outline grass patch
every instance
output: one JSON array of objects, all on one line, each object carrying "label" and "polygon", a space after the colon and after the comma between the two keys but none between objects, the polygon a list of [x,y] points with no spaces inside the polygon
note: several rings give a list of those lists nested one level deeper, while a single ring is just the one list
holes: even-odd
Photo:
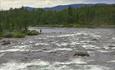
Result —
[{"label": "grass patch", "polygon": [[7,33],[3,33],[3,37],[8,38],[12,38],[13,37],[13,33],[9,32],[5,32]]},{"label": "grass patch", "polygon": [[29,30],[24,32],[23,31],[19,32],[0,32],[0,39],[3,38],[23,38],[27,35],[31,36],[41,34],[35,30],[30,30],[32,31]]},{"label": "grass patch", "polygon": [[13,35],[14,38],[24,38],[26,35],[24,33],[20,32],[14,32]]},{"label": "grass patch", "polygon": [[6,32],[8,33],[3,33],[3,37],[6,38],[24,38],[25,36],[25,34],[21,32]]}]

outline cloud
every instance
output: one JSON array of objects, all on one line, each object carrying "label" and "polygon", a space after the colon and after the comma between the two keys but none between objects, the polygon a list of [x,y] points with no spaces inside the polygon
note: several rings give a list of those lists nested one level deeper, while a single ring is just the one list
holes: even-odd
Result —
[{"label": "cloud", "polygon": [[109,3],[107,4],[115,3],[115,0],[85,0],[85,2],[90,3]]},{"label": "cloud", "polygon": [[113,0],[0,0],[0,10],[3,10],[1,9],[6,10],[7,10],[11,8],[18,8],[23,6],[27,6],[38,7],[36,8],[40,7],[41,8],[46,7],[50,7],[58,5],[71,4],[85,3],[115,3],[115,1]]}]

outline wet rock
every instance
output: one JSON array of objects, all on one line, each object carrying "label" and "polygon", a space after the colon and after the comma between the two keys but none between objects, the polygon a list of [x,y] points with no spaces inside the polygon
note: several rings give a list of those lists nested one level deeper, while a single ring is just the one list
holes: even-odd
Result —
[{"label": "wet rock", "polygon": [[109,45],[109,47],[113,48],[114,46],[115,48],[115,45]]},{"label": "wet rock", "polygon": [[54,51],[49,52],[52,53],[56,54],[58,52]]},{"label": "wet rock", "polygon": [[80,56],[84,57],[85,56],[89,57],[90,55],[86,52],[75,52],[73,56]]},{"label": "wet rock", "polygon": [[98,41],[98,39],[94,38],[93,37],[92,41]]},{"label": "wet rock", "polygon": [[1,43],[1,45],[7,45],[11,44],[10,40],[3,40]]},{"label": "wet rock", "polygon": [[45,48],[41,49],[44,50],[48,50]]}]

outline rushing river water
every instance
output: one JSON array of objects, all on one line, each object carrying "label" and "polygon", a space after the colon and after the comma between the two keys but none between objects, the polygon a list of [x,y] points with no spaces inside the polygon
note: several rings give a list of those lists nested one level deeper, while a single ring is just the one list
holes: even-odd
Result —
[{"label": "rushing river water", "polygon": [[[26,38],[18,39],[4,39],[0,40],[0,42],[2,42],[4,40],[10,40],[11,42],[11,44],[7,45],[1,45],[1,43],[0,44],[0,70],[115,70],[115,29],[94,29],[78,28],[80,29],[70,28],[40,28],[41,29],[42,29],[42,34],[35,36],[27,36]],[[77,50],[77,52],[81,52],[81,51],[89,54],[89,56],[83,56],[85,57],[80,56],[76,56],[74,55]],[[39,31],[39,28],[32,28],[30,29]]]}]

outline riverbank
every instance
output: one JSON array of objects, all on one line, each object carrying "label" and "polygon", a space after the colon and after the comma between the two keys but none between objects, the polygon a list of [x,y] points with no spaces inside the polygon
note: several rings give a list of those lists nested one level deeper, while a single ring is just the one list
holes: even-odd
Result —
[{"label": "riverbank", "polygon": [[29,36],[37,35],[41,33],[35,30],[28,30],[26,31],[19,31],[7,32],[1,32],[0,35],[0,39],[5,38],[23,38],[28,35]]},{"label": "riverbank", "polygon": [[[73,24],[72,25],[68,25],[66,24],[66,25],[59,25],[59,24],[56,25],[55,23],[54,25],[51,24],[51,25],[39,25],[38,27],[53,27],[53,28],[57,28],[58,27],[58,28],[115,28],[115,25],[77,25],[77,24],[76,25]],[[34,26],[35,27],[35,26]],[[36,27],[37,27],[37,26]]]}]

